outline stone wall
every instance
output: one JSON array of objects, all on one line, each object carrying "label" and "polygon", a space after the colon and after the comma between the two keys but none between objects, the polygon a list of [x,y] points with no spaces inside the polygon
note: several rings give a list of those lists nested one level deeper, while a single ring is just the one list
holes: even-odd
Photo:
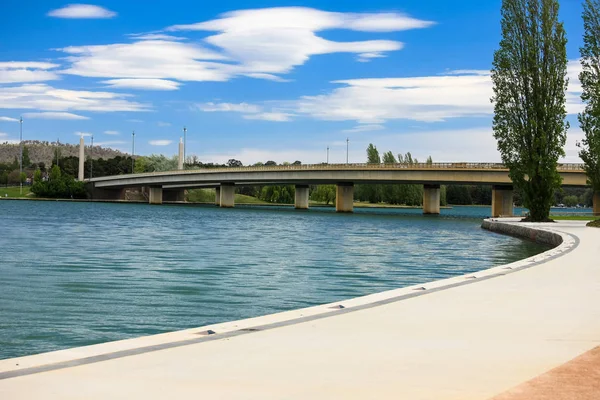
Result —
[{"label": "stone wall", "polygon": [[491,231],[527,239],[543,244],[555,247],[559,246],[564,241],[560,234],[543,229],[539,229],[530,225],[520,225],[520,223],[505,223],[487,219],[483,221],[481,228]]}]

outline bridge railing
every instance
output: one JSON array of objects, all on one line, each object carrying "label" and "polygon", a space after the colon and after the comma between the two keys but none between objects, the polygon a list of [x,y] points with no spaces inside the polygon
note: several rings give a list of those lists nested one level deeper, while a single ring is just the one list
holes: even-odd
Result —
[{"label": "bridge railing", "polygon": [[[504,170],[508,168],[502,163],[483,163],[461,162],[449,162],[447,163],[392,163],[386,164],[382,163],[378,164],[364,163],[340,164],[309,164],[271,165],[231,167],[205,168],[199,167],[194,169],[186,170],[195,172],[202,171],[212,171],[216,172],[221,171],[261,171],[284,170],[315,170],[330,169],[334,170],[347,169],[410,169],[414,170],[425,169],[465,169],[476,170],[480,169],[485,170]],[[583,164],[569,163],[563,163],[558,165],[557,170],[562,171],[583,171]]]}]

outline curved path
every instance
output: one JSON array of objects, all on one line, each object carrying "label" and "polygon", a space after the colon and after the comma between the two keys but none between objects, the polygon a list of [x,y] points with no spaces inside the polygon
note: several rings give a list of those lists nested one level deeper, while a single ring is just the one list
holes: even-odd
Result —
[{"label": "curved path", "polygon": [[[389,398],[394,399],[488,399],[498,395],[503,399],[535,398],[535,391],[519,398],[520,388],[504,392],[581,356],[589,367],[577,375],[584,378],[600,367],[600,351],[585,354],[600,344],[600,229],[587,228],[581,222],[561,222],[543,227],[560,233],[565,241],[557,248],[527,260],[468,275],[311,308],[172,333],[0,361],[0,399],[76,399],[193,397],[227,399]],[[591,398],[600,391],[596,381],[572,385],[567,397],[558,397],[560,391],[553,391],[553,398]]]}]

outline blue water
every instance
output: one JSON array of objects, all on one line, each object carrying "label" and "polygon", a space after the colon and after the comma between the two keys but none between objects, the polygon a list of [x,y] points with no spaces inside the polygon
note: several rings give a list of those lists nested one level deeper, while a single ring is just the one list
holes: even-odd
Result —
[{"label": "blue water", "polygon": [[489,207],[460,207],[442,210],[442,216],[423,216],[419,209],[357,209],[354,214],[337,214],[331,207],[302,211],[284,207],[241,207],[233,209],[220,209],[213,206],[151,206],[143,204],[117,204],[20,201],[0,201],[0,359],[170,331],[255,316],[335,301],[475,271],[534,255],[546,249],[534,243],[488,232],[480,228],[481,218],[489,215]]}]

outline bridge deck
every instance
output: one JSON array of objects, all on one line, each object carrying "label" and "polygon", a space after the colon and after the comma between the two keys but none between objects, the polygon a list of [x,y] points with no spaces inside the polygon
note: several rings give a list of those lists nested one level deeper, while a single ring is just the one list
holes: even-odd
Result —
[{"label": "bridge deck", "polygon": [[[114,176],[95,178],[90,181],[97,187],[158,186],[187,187],[215,185],[228,182],[238,184],[321,184],[342,182],[365,183],[412,183],[435,184],[498,184],[507,185],[511,184],[507,169],[503,164],[489,163],[421,163],[417,164],[329,164],[237,167],[185,170]],[[560,164],[558,170],[563,177],[563,185],[586,186],[586,177],[582,164]]]}]

